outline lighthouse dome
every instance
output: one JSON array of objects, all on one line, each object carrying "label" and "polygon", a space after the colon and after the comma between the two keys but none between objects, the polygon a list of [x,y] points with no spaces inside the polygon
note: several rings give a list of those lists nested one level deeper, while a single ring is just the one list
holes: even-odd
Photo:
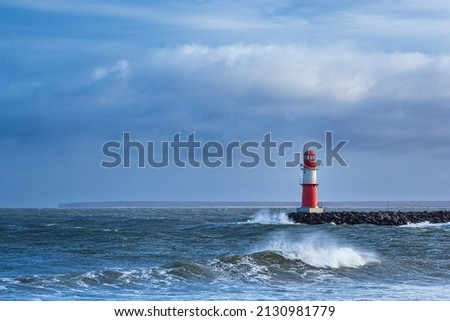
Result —
[{"label": "lighthouse dome", "polygon": [[314,151],[312,150],[306,150],[304,153],[303,158],[303,162],[305,167],[316,167],[316,155]]}]

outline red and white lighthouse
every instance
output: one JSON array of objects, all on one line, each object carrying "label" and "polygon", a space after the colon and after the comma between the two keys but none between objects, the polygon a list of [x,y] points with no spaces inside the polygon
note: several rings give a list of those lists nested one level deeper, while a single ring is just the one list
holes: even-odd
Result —
[{"label": "red and white lighthouse", "polygon": [[312,213],[323,213],[323,208],[319,207],[318,196],[318,187],[319,183],[317,177],[317,171],[318,167],[316,161],[316,156],[314,150],[305,150],[303,157],[303,162],[300,166],[302,170],[303,174],[300,184],[302,187],[302,203],[300,208],[297,208],[297,212]]}]

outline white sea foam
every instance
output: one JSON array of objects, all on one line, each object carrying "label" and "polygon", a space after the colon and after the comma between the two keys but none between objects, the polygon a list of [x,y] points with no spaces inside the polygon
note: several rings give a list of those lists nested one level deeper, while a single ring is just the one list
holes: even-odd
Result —
[{"label": "white sea foam", "polygon": [[427,221],[423,222],[417,223],[409,223],[406,225],[402,225],[401,227],[420,228],[440,227],[446,226],[450,226],[450,222],[442,223],[431,223]]},{"label": "white sea foam", "polygon": [[351,267],[353,268],[363,266],[369,263],[378,261],[376,254],[368,251],[362,250],[350,245],[340,245],[338,241],[332,238],[328,235],[324,233],[316,233],[305,236],[298,240],[287,239],[285,235],[278,235],[272,239],[264,246],[264,250],[276,251],[281,252],[287,259],[300,260],[309,265],[320,268],[332,268]]},{"label": "white sea foam", "polygon": [[425,300],[446,301],[450,300],[450,287],[445,285],[417,284],[394,284],[387,285],[388,290],[383,293],[386,300],[424,300],[424,298],[428,298]]},{"label": "white sea foam", "polygon": [[247,223],[260,224],[269,224],[273,225],[284,224],[294,224],[291,220],[290,221],[287,214],[283,212],[279,212],[273,213],[271,212],[267,209],[262,209],[257,211],[252,217],[252,218],[247,221]]},{"label": "white sea foam", "polygon": [[209,269],[215,274],[217,279],[228,280],[233,279],[237,279],[249,281],[253,282],[257,280],[264,282],[270,280],[269,272],[267,267],[256,263],[253,259],[248,256],[243,256],[233,262],[226,262],[219,260],[213,260],[209,266]]}]

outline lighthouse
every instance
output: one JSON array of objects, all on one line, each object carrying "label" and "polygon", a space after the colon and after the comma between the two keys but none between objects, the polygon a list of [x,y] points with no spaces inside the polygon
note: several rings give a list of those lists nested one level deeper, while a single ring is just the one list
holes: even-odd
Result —
[{"label": "lighthouse", "polygon": [[318,191],[317,191],[319,183],[317,177],[317,169],[316,156],[314,150],[306,150],[303,155],[303,163],[299,165],[302,170],[302,178],[300,184],[302,187],[302,200],[301,207],[297,208],[297,213],[323,213],[323,208],[319,207],[318,196]]}]

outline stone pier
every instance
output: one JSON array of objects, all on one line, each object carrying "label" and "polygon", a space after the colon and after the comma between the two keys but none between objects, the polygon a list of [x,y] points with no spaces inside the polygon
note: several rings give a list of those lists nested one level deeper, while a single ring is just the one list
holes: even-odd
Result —
[{"label": "stone pier", "polygon": [[334,212],[314,213],[289,213],[288,216],[293,222],[311,225],[318,224],[330,224],[328,223],[353,225],[360,224],[367,224],[391,226],[405,225],[409,223],[418,223],[422,222],[437,223],[443,223],[450,222],[450,211],[429,211],[415,212],[393,211],[374,211],[370,212],[348,211],[332,211]]}]

